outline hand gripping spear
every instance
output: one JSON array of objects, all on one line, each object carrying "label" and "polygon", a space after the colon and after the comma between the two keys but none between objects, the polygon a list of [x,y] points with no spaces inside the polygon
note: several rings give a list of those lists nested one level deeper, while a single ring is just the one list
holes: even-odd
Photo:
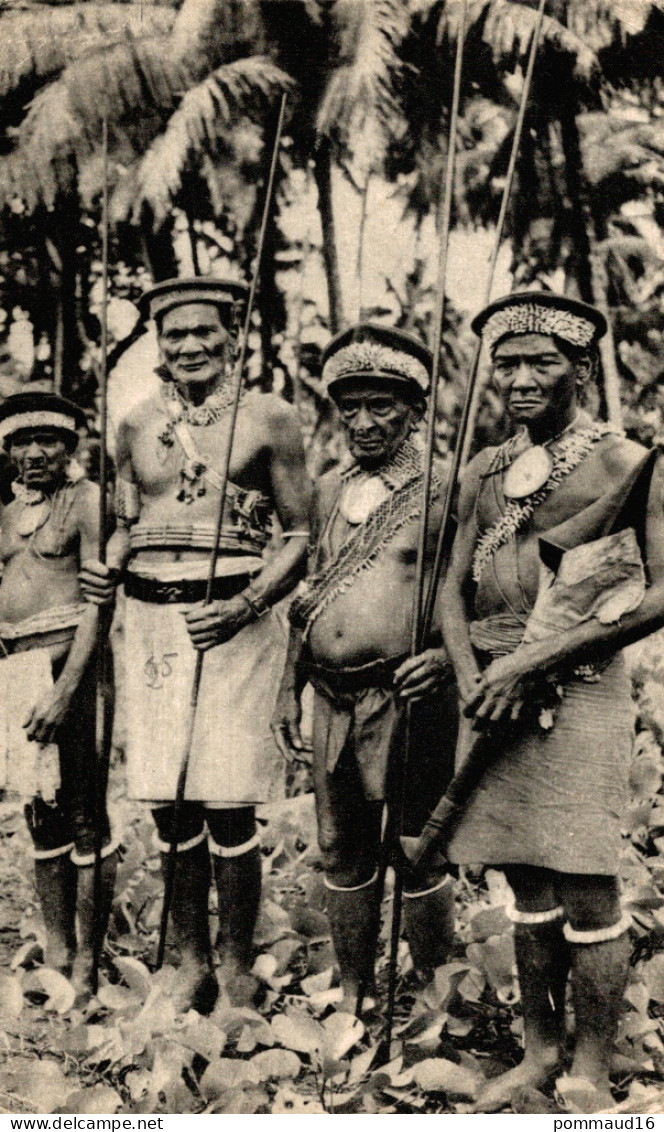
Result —
[{"label": "hand gripping spear", "polygon": [[[286,94],[282,94],[279,110],[254,268],[247,304],[240,349],[235,370],[235,390],[230,412],[228,439],[222,469],[220,493],[215,532],[208,571],[205,604],[211,603],[221,537],[233,441],[242,389],[242,378],[267,228],[270,216],[274,185],[286,107]],[[198,650],[190,698],[188,723],[185,746],[178,776],[168,854],[165,869],[164,892],[156,967],[161,968],[164,960],[168,920],[173,894],[180,816],[185,793],[205,653]]]},{"label": "hand gripping spear", "polygon": [[[423,619],[425,633],[431,625],[440,575],[449,555],[454,532],[453,505],[460,470],[470,450],[479,404],[478,369],[481,351],[481,340],[479,340],[473,357],[444,504],[443,514]],[[476,742],[466,760],[449,785],[418,839],[402,837],[401,844],[410,865],[418,865],[436,844],[440,847],[443,838],[463,811],[464,806],[486,769],[490,747],[486,743]],[[507,210],[515,175],[516,166],[533,77],[536,57],[542,32],[546,0],[540,0],[527,66],[495,237],[483,306],[490,301],[497,261],[502,239]],[[492,749],[499,750],[498,743]]]},{"label": "hand gripping spear", "polygon": [[[428,400],[422,493],[422,507],[418,537],[410,648],[411,657],[422,651],[426,639],[422,615],[425,575],[428,516],[431,500],[441,346],[446,299],[448,247],[453,197],[454,176],[467,6],[467,0],[463,0],[457,42],[445,177],[445,185],[441,213],[441,230],[437,298],[434,320],[432,375]],[[404,791],[407,773],[412,726],[412,705],[409,699],[406,708],[403,754],[390,785],[390,802],[378,886],[378,916],[384,886],[385,874],[391,852],[401,832],[403,821]],[[395,874],[388,974],[388,996],[386,1017],[385,1046],[389,1052],[393,1026],[396,991],[398,948],[401,926],[403,891],[403,862],[398,858],[394,862]]]},{"label": "hand gripping spear", "polygon": [[[95,839],[94,846],[93,902],[95,931],[93,945],[92,992],[96,993],[98,985],[98,973],[103,937],[97,926],[104,919],[101,915],[102,891],[102,824],[105,807],[104,793],[106,782],[105,766],[109,751],[112,725],[108,641],[113,614],[113,605],[98,607],[98,639],[96,661],[96,718],[94,784]],[[108,524],[108,466],[107,443],[108,408],[108,257],[109,231],[108,118],[105,113],[102,125],[102,145],[103,173],[101,230],[102,238],[101,360],[99,388],[100,408],[99,516],[98,557],[101,563],[106,564]]]}]

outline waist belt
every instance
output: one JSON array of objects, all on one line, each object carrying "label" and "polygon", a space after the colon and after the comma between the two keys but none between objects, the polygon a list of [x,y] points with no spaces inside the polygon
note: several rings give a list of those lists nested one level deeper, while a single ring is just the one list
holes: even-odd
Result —
[{"label": "waist belt", "polygon": [[35,632],[21,637],[7,638],[0,636],[0,659],[5,656],[38,648],[46,648],[54,645],[73,642],[76,631],[76,625],[47,631],[40,633]]},{"label": "waist belt", "polygon": [[[207,586],[207,581],[203,579],[191,579],[176,581],[162,581],[148,578],[129,572],[125,577],[124,583],[126,596],[143,602],[157,604],[186,603],[196,603],[205,601]],[[214,578],[211,597],[216,600],[227,600],[239,594],[249,585],[252,575],[247,573]]]},{"label": "waist belt", "polygon": [[377,660],[360,666],[335,668],[316,664],[308,661],[302,661],[302,672],[313,685],[323,691],[327,688],[335,694],[355,693],[371,688],[393,689],[393,674],[409,656],[407,652],[397,657]]}]

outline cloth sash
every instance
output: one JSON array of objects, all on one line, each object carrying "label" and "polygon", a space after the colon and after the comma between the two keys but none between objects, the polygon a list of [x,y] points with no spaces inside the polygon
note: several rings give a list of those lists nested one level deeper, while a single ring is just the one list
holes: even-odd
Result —
[{"label": "cloth sash", "polygon": [[59,750],[56,744],[41,745],[28,739],[23,724],[36,704],[53,686],[53,680],[50,655],[47,648],[34,648],[0,659],[0,787],[25,797],[41,796],[46,803],[53,803],[60,784]]},{"label": "cloth sash", "polygon": [[[205,652],[186,789],[187,800],[252,804],[280,797],[284,768],[269,728],[285,660],[286,634],[279,613],[273,612],[242,630],[230,641]],[[180,603],[159,606],[127,597],[125,629],[128,797],[151,801],[173,801],[178,775],[186,743],[190,711],[189,707],[196,657],[182,614],[190,607]]]}]

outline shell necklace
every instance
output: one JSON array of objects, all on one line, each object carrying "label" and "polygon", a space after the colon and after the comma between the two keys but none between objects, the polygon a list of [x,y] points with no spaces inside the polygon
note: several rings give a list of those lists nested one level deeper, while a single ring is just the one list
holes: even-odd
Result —
[{"label": "shell necklace", "polygon": [[159,435],[159,441],[168,447],[173,447],[175,428],[181,422],[193,426],[208,426],[220,420],[233,404],[235,391],[232,373],[228,373],[222,385],[200,405],[196,406],[186,401],[175,384],[171,381],[162,383],[162,391],[169,419],[168,423]]},{"label": "shell necklace", "polygon": [[503,492],[507,499],[522,499],[539,490],[549,480],[554,464],[553,458],[549,447],[577,426],[582,414],[578,412],[572,422],[552,438],[541,445],[532,445],[516,457],[503,476]]}]

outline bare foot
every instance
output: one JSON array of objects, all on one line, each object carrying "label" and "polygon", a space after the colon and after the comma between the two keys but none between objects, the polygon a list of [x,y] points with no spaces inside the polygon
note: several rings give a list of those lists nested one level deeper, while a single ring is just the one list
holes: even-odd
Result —
[{"label": "bare foot", "polygon": [[207,1015],[213,1010],[219,991],[217,980],[211,969],[205,964],[184,963],[178,968],[173,991],[171,996],[178,1014],[193,1009],[202,1014]]},{"label": "bare foot", "polygon": [[74,960],[71,972],[71,982],[76,992],[75,1007],[80,1008],[85,1006],[93,995],[93,957],[91,953],[80,949]]},{"label": "bare foot", "polygon": [[43,958],[44,965],[54,969],[67,978],[71,978],[74,958],[74,950],[63,943],[49,939],[45,948]]},{"label": "bare foot", "polygon": [[592,1107],[587,1111],[600,1112],[607,1108],[612,1107],[615,1103],[611,1090],[611,1086],[608,1071],[589,1065],[581,1059],[575,1058],[569,1072],[567,1079],[581,1084],[586,1083],[593,1092],[592,1099]]},{"label": "bare foot", "polygon": [[513,1092],[517,1089],[527,1087],[538,1089],[544,1086],[556,1073],[559,1066],[559,1055],[557,1050],[552,1049],[539,1059],[526,1055],[520,1064],[507,1072],[489,1080],[478,1096],[471,1110],[472,1112],[486,1114],[500,1111],[510,1103]]}]

